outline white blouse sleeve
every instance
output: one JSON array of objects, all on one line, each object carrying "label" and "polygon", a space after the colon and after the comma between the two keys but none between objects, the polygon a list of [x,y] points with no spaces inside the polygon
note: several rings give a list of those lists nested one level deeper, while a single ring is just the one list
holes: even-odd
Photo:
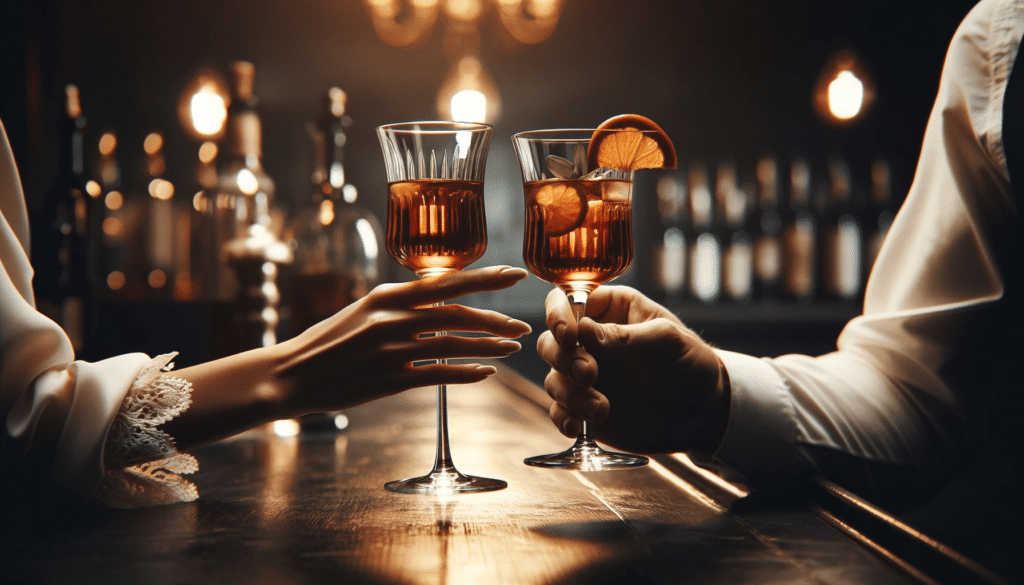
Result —
[{"label": "white blouse sleeve", "polygon": [[[0,420],[4,425],[0,440],[0,456],[5,467],[28,461],[46,461],[50,474],[49,481],[64,490],[85,500],[100,498],[109,505],[120,507],[196,499],[195,488],[175,475],[197,467],[191,456],[176,456],[171,439],[154,428],[187,408],[190,386],[161,372],[173,356],[152,359],[143,353],[128,354],[92,363],[75,360],[70,340],[58,325],[35,309],[31,285],[33,271],[28,258],[29,240],[28,220],[20,182],[6,134],[0,122],[0,277]],[[128,481],[125,476],[142,477],[139,481]]]},{"label": "white blouse sleeve", "polygon": [[863,315],[849,322],[838,339],[838,351],[815,358],[795,355],[763,360],[719,351],[730,377],[733,393],[727,430],[716,457],[747,475],[752,484],[770,484],[795,473],[821,470],[821,454],[844,453],[864,461],[914,465],[926,460],[930,450],[959,427],[965,398],[953,372],[963,371],[971,332],[1005,294],[996,250],[1019,221],[1019,211],[1009,180],[1002,143],[1003,94],[1024,30],[1024,1],[982,0],[966,18],[950,43],[937,98],[927,128],[915,179],[879,255],[867,287]]}]

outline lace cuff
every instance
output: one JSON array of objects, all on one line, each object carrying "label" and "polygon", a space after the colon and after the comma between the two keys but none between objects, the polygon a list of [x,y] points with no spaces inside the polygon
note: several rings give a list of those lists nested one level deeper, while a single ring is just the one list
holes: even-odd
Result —
[{"label": "lace cuff", "polygon": [[166,374],[174,367],[171,361],[178,353],[171,353],[156,357],[140,371],[122,403],[109,431],[104,448],[106,471],[100,497],[107,506],[115,508],[132,508],[171,503],[192,501],[198,498],[198,492],[194,484],[178,475],[196,472],[199,464],[192,455],[177,452],[172,438],[157,427],[184,412],[191,404],[192,383]]}]

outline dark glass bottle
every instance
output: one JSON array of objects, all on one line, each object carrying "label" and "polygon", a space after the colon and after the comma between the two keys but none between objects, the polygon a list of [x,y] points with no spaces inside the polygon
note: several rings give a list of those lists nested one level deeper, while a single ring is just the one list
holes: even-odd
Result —
[{"label": "dark glass bottle", "polygon": [[83,115],[77,86],[69,85],[65,87],[64,110],[58,120],[57,129],[60,142],[60,157],[56,180],[46,194],[44,206],[33,223],[32,248],[32,260],[35,273],[33,284],[37,308],[61,326],[68,336],[78,357],[88,357],[88,345],[94,325],[94,284],[92,276],[93,256],[89,247],[90,203],[86,188],[85,137],[86,120]]},{"label": "dark glass bottle", "polygon": [[328,92],[324,115],[309,128],[314,147],[315,156],[310,199],[295,215],[290,223],[289,239],[294,250],[294,262],[290,270],[289,301],[292,334],[298,334],[314,324],[329,317],[349,304],[366,295],[380,280],[383,245],[383,232],[377,217],[357,200],[358,192],[355,186],[347,181],[344,165],[344,150],[347,140],[346,129],[352,121],[346,114],[346,93],[335,86]]},{"label": "dark glass bottle", "polygon": [[762,302],[771,303],[777,301],[780,295],[782,267],[782,246],[781,239],[782,225],[780,177],[778,165],[773,157],[764,157],[758,161],[756,169],[756,221],[754,225],[754,279],[755,297]]},{"label": "dark glass bottle", "polygon": [[796,158],[791,162],[788,185],[788,206],[783,208],[784,214],[782,225],[782,287],[783,297],[792,301],[808,302],[814,299],[816,292],[817,270],[817,223],[813,206],[813,188],[811,167],[805,158]]}]

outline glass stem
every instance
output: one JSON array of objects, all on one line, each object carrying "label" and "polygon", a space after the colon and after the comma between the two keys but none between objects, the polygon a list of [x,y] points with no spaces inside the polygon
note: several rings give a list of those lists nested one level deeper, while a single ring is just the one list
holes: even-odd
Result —
[{"label": "glass stem", "polygon": [[[437,408],[437,440],[434,472],[443,471],[454,471],[454,466],[450,452],[448,426],[447,407],[447,386],[442,384],[436,386]],[[447,364],[447,359],[438,359],[437,364]],[[442,331],[435,334],[437,336],[444,336],[447,332]],[[434,303],[434,306],[442,306],[444,302]]]},{"label": "glass stem", "polygon": [[[570,305],[578,326],[580,321],[585,315],[586,302],[589,296],[589,291],[573,290],[566,292]],[[591,431],[589,423],[583,419],[580,432],[577,439],[577,444],[592,443]],[[579,345],[577,340],[577,346]]]}]

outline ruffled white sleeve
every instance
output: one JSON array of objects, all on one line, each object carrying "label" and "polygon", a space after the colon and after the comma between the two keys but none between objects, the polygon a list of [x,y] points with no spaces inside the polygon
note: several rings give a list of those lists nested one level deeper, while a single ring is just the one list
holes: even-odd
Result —
[{"label": "ruffled white sleeve", "polygon": [[105,505],[116,508],[130,508],[161,504],[193,501],[199,497],[195,485],[180,476],[195,472],[199,466],[194,456],[176,451],[173,438],[160,430],[159,426],[184,412],[191,404],[191,383],[168,373],[173,366],[171,362],[176,353],[158,356],[139,372],[114,419],[105,443],[104,454],[105,473],[101,495]]},{"label": "ruffled white sleeve", "polygon": [[[163,372],[173,355],[153,358],[141,353],[126,354],[95,362],[76,361],[71,343],[59,326],[36,310],[32,290],[33,269],[29,261],[29,223],[20,181],[4,128],[0,122],[0,324],[0,461],[6,479],[28,485],[50,485],[86,501],[99,499],[111,506],[130,507],[196,499],[196,488],[176,475],[196,469],[195,459],[175,452],[172,440],[156,427],[184,411],[189,403],[189,384]],[[32,473],[39,477],[12,477],[20,473]]]}]

